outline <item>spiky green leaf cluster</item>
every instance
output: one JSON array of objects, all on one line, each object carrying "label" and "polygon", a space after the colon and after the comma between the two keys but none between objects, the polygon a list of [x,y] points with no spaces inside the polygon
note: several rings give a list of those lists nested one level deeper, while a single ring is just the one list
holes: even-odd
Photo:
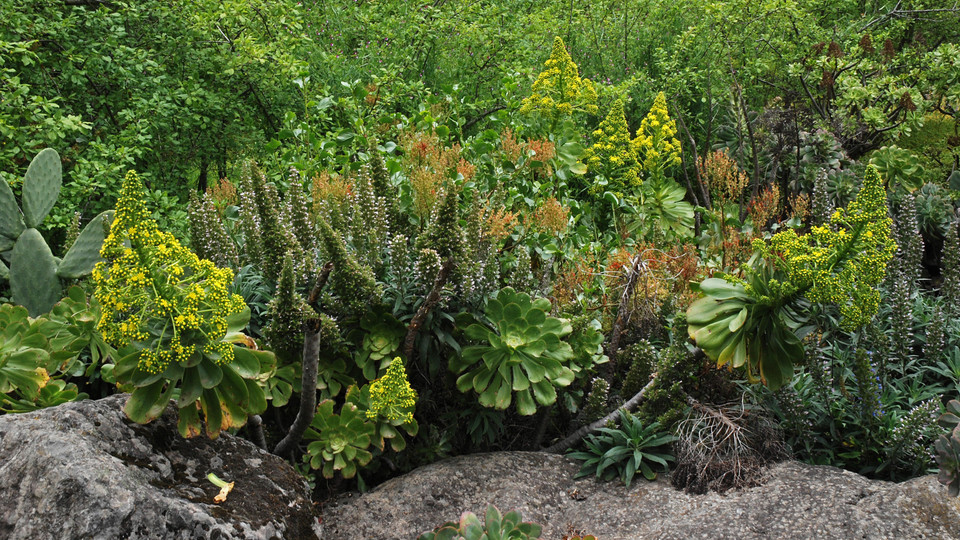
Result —
[{"label": "spiky green leaf cluster", "polygon": [[318,224],[321,245],[328,259],[333,265],[327,290],[331,290],[337,301],[324,302],[326,312],[340,316],[354,316],[362,313],[369,304],[372,298],[379,296],[379,290],[372,272],[368,267],[360,265],[348,250],[340,234],[336,231],[325,220],[319,219]]},{"label": "spiky green leaf cluster", "polygon": [[649,480],[654,480],[657,475],[654,467],[667,470],[669,462],[674,461],[674,457],[669,453],[668,445],[678,437],[660,431],[660,426],[657,422],[644,426],[641,420],[625,410],[621,410],[621,428],[601,427],[599,435],[589,435],[584,441],[587,450],[568,453],[569,457],[584,461],[576,477],[595,475],[597,479],[608,481],[619,477],[628,488],[638,470]]},{"label": "spiky green leaf cluster", "polygon": [[316,315],[315,312],[297,292],[292,254],[288,253],[284,258],[283,266],[277,286],[276,293],[268,306],[267,316],[269,323],[262,330],[263,335],[272,350],[283,360],[287,362],[295,362],[300,359],[304,337],[304,325],[307,319]]}]

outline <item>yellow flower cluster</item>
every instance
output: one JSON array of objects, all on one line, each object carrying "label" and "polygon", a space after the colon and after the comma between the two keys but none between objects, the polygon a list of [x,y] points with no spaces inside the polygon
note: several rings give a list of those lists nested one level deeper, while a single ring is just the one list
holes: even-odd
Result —
[{"label": "yellow flower cluster", "polygon": [[661,177],[665,169],[681,163],[680,153],[681,149],[680,142],[675,136],[677,131],[675,122],[669,116],[664,93],[659,91],[648,114],[642,121],[633,143],[635,152],[642,157],[641,164],[648,178]]},{"label": "yellow flower cluster", "polygon": [[[639,169],[640,165],[632,143],[625,115],[623,101],[619,99],[611,107],[609,113],[592,134],[595,143],[585,151],[584,162],[592,171],[604,174],[608,180],[606,190],[614,192],[620,197],[630,193],[640,186]],[[590,191],[597,194],[601,188],[595,185]]]},{"label": "yellow flower cluster", "polygon": [[597,91],[592,81],[579,77],[578,68],[567,51],[563,40],[556,36],[550,58],[544,63],[544,69],[539,75],[533,85],[531,95],[523,100],[520,111],[524,113],[536,110],[555,117],[571,114],[575,110],[581,110],[591,114],[597,114]]},{"label": "yellow flower cluster", "polygon": [[159,231],[155,221],[150,218],[143,201],[143,184],[132,170],[124,180],[110,232],[100,252],[105,261],[98,263],[93,272],[97,298],[102,307],[102,315],[97,327],[109,344],[119,349],[136,342],[142,349],[139,360],[139,368],[150,373],[162,373],[172,362],[186,361],[195,354],[204,354],[220,365],[233,360],[233,348],[222,341],[227,331],[226,316],[243,310],[245,306],[242,297],[228,292],[233,276],[231,269],[217,267],[210,261],[200,259],[176,240],[171,234]]},{"label": "yellow flower cluster", "polygon": [[845,328],[855,328],[868,322],[876,312],[880,301],[880,294],[874,287],[884,279],[886,265],[895,253],[896,245],[891,237],[891,220],[887,214],[886,197],[880,176],[872,165],[866,171],[863,185],[855,200],[845,208],[835,212],[828,225],[813,227],[808,235],[799,236],[792,229],[774,235],[768,246],[760,239],[754,245],[762,253],[773,259],[787,274],[790,280],[810,301],[835,304],[839,307]]},{"label": "yellow flower cluster", "polygon": [[380,416],[389,421],[399,421],[406,423],[413,420],[413,410],[415,406],[417,397],[416,392],[411,388],[405,372],[403,361],[397,356],[389,366],[385,375],[370,384],[370,406],[365,415],[370,419],[374,419]]}]

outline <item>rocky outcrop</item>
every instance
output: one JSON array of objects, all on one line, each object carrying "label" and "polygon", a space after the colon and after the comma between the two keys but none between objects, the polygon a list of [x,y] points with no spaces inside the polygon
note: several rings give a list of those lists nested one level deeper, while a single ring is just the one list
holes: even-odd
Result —
[{"label": "rocky outcrop", "polygon": [[914,538],[960,539],[960,501],[949,497],[933,475],[898,484],[871,480],[837,468],[785,462],[767,469],[761,486],[722,494],[691,495],[674,489],[665,477],[649,483],[639,476],[629,488],[615,482],[601,484],[590,478],[572,480],[579,464],[563,457],[544,453],[509,452],[458,457],[433,464],[392,480],[363,495],[345,496],[323,509],[325,533],[339,540],[410,539],[469,510],[481,516],[488,502],[503,510],[520,509],[524,519],[544,525],[544,539],[559,539],[572,530],[595,535],[602,540],[668,539],[839,538],[899,539]]},{"label": "rocky outcrop", "polygon": [[[318,538],[319,523],[304,481],[287,463],[240,438],[225,434],[213,441],[205,438],[182,439],[176,431],[176,411],[171,405],[160,418],[144,427],[128,421],[120,410],[127,396],[115,396],[101,400],[76,402],[27,414],[0,416],[0,538],[32,540],[57,539],[229,539]],[[217,505],[212,501],[219,490],[205,478],[211,472],[236,485],[224,503]]]}]

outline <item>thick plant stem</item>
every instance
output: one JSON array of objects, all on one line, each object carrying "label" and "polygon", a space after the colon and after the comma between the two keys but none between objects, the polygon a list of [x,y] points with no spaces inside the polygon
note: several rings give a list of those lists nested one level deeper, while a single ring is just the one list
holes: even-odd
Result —
[{"label": "thick plant stem", "polygon": [[643,257],[641,253],[634,258],[624,291],[621,296],[616,318],[611,331],[609,344],[607,348],[607,355],[610,361],[605,368],[605,374],[608,376],[615,372],[616,364],[616,356],[619,348],[619,344],[624,325],[629,321],[629,303],[637,284],[638,276],[643,264]]},{"label": "thick plant stem", "polygon": [[534,437],[534,441],[532,445],[533,450],[540,447],[550,420],[551,413],[556,405],[556,401],[545,408],[540,410],[537,428]]},{"label": "thick plant stem", "polygon": [[555,444],[540,450],[547,453],[563,453],[565,450],[574,446],[587,435],[606,425],[609,421],[613,420],[619,416],[621,410],[625,410],[630,411],[636,407],[643,398],[646,392],[652,387],[656,381],[656,373],[653,378],[636,394],[627,401],[621,406],[603,418],[579,429],[569,436]]},{"label": "thick plant stem", "polygon": [[258,415],[252,415],[249,419],[248,425],[254,442],[257,446],[264,450],[267,450],[266,442],[262,426],[262,418]]},{"label": "thick plant stem", "polygon": [[[289,429],[287,434],[275,447],[273,453],[279,456],[284,456],[290,453],[300,441],[304,433],[311,423],[315,413],[317,402],[316,393],[320,343],[321,319],[315,318],[306,323],[305,336],[302,359],[302,386],[300,406],[296,419]],[[328,262],[322,269],[308,299],[308,303],[319,312],[319,296],[333,268],[333,263]]]},{"label": "thick plant stem", "polygon": [[325,285],[334,266],[332,262],[327,262],[322,268],[320,273],[318,276],[314,286],[309,295],[307,301],[318,313],[319,311],[319,297],[321,292]]},{"label": "thick plant stem", "polygon": [[296,419],[289,429],[287,434],[276,446],[273,451],[274,455],[283,456],[288,455],[299,442],[312,420],[315,412],[317,399],[316,392],[320,342],[320,321],[316,320],[309,323],[313,326],[306,334],[303,351],[302,372],[302,388],[300,406]]},{"label": "thick plant stem", "polygon": [[439,302],[441,292],[447,281],[454,265],[454,259],[448,258],[443,264],[436,277],[435,282],[431,290],[419,308],[409,324],[407,333],[404,340],[403,349],[404,358],[409,363],[412,359],[415,341],[427,316],[435,305]]}]

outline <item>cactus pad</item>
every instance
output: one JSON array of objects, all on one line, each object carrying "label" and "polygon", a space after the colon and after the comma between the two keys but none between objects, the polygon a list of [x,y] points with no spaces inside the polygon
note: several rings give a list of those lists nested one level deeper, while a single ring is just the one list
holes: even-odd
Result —
[{"label": "cactus pad", "polygon": [[12,300],[16,303],[26,307],[31,317],[36,317],[49,311],[60,298],[61,286],[56,274],[56,262],[51,251],[37,229],[29,228],[22,233],[12,251],[10,269],[10,284]]},{"label": "cactus pad", "polygon": [[15,240],[24,229],[24,224],[22,216],[14,195],[9,185],[4,181],[0,181],[0,234],[9,239]]},{"label": "cactus pad", "polygon": [[105,238],[106,225],[110,224],[113,220],[114,210],[102,213],[93,219],[82,231],[64,257],[57,269],[57,275],[62,278],[69,279],[76,279],[91,273],[96,263],[102,260],[99,254],[100,249]]},{"label": "cactus pad", "polygon": [[28,227],[36,227],[41,224],[54,205],[59,196],[62,182],[62,169],[59,154],[54,150],[49,148],[40,152],[32,161],[23,179],[23,191],[22,202],[24,219]]}]

